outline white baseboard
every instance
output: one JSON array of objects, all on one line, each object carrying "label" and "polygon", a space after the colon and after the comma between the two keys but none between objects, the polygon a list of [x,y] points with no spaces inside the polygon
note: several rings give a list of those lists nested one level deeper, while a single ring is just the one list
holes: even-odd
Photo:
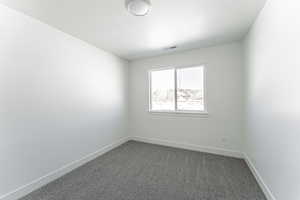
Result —
[{"label": "white baseboard", "polygon": [[194,145],[196,144],[181,143],[163,140],[158,139],[146,138],[142,137],[132,136],[131,139],[137,141],[148,143],[161,145],[178,148],[190,150],[203,152],[220,155],[238,158],[243,158],[243,154],[241,152],[219,148],[206,146]]},{"label": "white baseboard", "polygon": [[0,200],[16,200],[45,185],[49,183],[79,167],[113,149],[130,140],[138,141],[148,143],[161,145],[178,148],[190,150],[210,153],[220,155],[246,159],[245,160],[261,188],[265,194],[268,200],[276,200],[274,196],[268,187],[265,183],[255,167],[248,156],[240,152],[220,148],[203,146],[196,145],[192,144],[172,142],[164,140],[148,138],[134,136],[124,138],[116,142],[106,146],[97,151],[86,156],[78,160],[72,162],[31,182],[16,189],[4,195],[0,196]]},{"label": "white baseboard", "polygon": [[123,139],[103,147],[103,148],[80,159],[63,166],[62,167],[43,176],[27,184],[20,187],[15,190],[1,196],[0,195],[0,200],[15,200],[20,198],[41,187],[68,173],[77,168],[81,166],[103,154],[113,149],[130,140],[130,138],[123,138]]},{"label": "white baseboard", "polygon": [[191,144],[172,142],[164,140],[140,137],[136,136],[132,136],[134,137],[131,137],[131,140],[160,145],[167,146],[184,149],[196,151],[205,152],[220,155],[233,157],[240,158],[244,159],[258,183],[265,195],[268,200],[276,200],[274,196],[268,186],[266,185],[258,171],[253,164],[247,154],[239,152],[240,151],[235,151],[219,148],[212,147],[202,146]]},{"label": "white baseboard", "polygon": [[251,160],[247,155],[247,154],[244,153],[244,159],[246,162],[252,173],[256,179],[259,185],[263,191],[267,199],[268,200],[276,200],[269,187],[267,186],[262,177],[259,173],[255,166]]}]

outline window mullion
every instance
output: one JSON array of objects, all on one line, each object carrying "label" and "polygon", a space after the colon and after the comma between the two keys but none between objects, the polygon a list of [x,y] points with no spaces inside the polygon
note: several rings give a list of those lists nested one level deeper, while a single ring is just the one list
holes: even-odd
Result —
[{"label": "window mullion", "polygon": [[148,76],[149,80],[148,84],[149,82],[149,97],[148,95],[149,99],[149,110],[152,110],[152,72],[149,72]]},{"label": "window mullion", "polygon": [[174,72],[174,93],[175,107],[175,111],[177,111],[177,106],[178,108],[177,103],[177,70],[175,67]]}]

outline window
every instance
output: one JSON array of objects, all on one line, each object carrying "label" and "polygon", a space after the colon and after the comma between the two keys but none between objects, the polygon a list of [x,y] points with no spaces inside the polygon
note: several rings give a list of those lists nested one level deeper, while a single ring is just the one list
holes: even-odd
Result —
[{"label": "window", "polygon": [[150,71],[149,75],[150,89],[150,111],[157,112],[163,112],[186,113],[206,113],[205,98],[205,73],[204,66],[196,66],[194,67],[176,68],[172,68],[157,70]]}]

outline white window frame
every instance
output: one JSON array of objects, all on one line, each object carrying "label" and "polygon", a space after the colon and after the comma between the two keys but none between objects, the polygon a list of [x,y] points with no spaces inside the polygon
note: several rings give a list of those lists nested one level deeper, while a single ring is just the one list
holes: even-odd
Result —
[{"label": "white window frame", "polygon": [[[206,65],[204,64],[199,64],[197,65],[183,66],[165,67],[161,67],[149,70],[148,73],[148,85],[149,91],[148,106],[149,104],[148,111],[151,113],[157,113],[176,114],[190,114],[203,115],[207,115],[208,113],[207,109],[207,105],[206,80]],[[178,110],[177,107],[177,70],[179,69],[188,68],[192,68],[194,67],[202,67],[203,69],[203,93],[204,109],[203,111],[199,111],[195,110],[196,111],[190,110]],[[151,78],[152,72],[158,71],[167,70],[169,69],[173,69],[174,71],[174,86],[175,90],[174,95],[175,105],[175,109],[174,111],[170,110],[152,110],[152,83],[151,85],[152,77]]]}]

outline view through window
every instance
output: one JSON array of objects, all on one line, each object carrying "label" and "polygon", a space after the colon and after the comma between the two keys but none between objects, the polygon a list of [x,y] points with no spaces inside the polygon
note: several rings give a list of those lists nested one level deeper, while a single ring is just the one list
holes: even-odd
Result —
[{"label": "view through window", "polygon": [[184,112],[201,112],[205,111],[204,96],[204,66],[194,66],[196,67],[178,68],[166,69],[151,71],[150,74],[150,111],[161,111]]}]

